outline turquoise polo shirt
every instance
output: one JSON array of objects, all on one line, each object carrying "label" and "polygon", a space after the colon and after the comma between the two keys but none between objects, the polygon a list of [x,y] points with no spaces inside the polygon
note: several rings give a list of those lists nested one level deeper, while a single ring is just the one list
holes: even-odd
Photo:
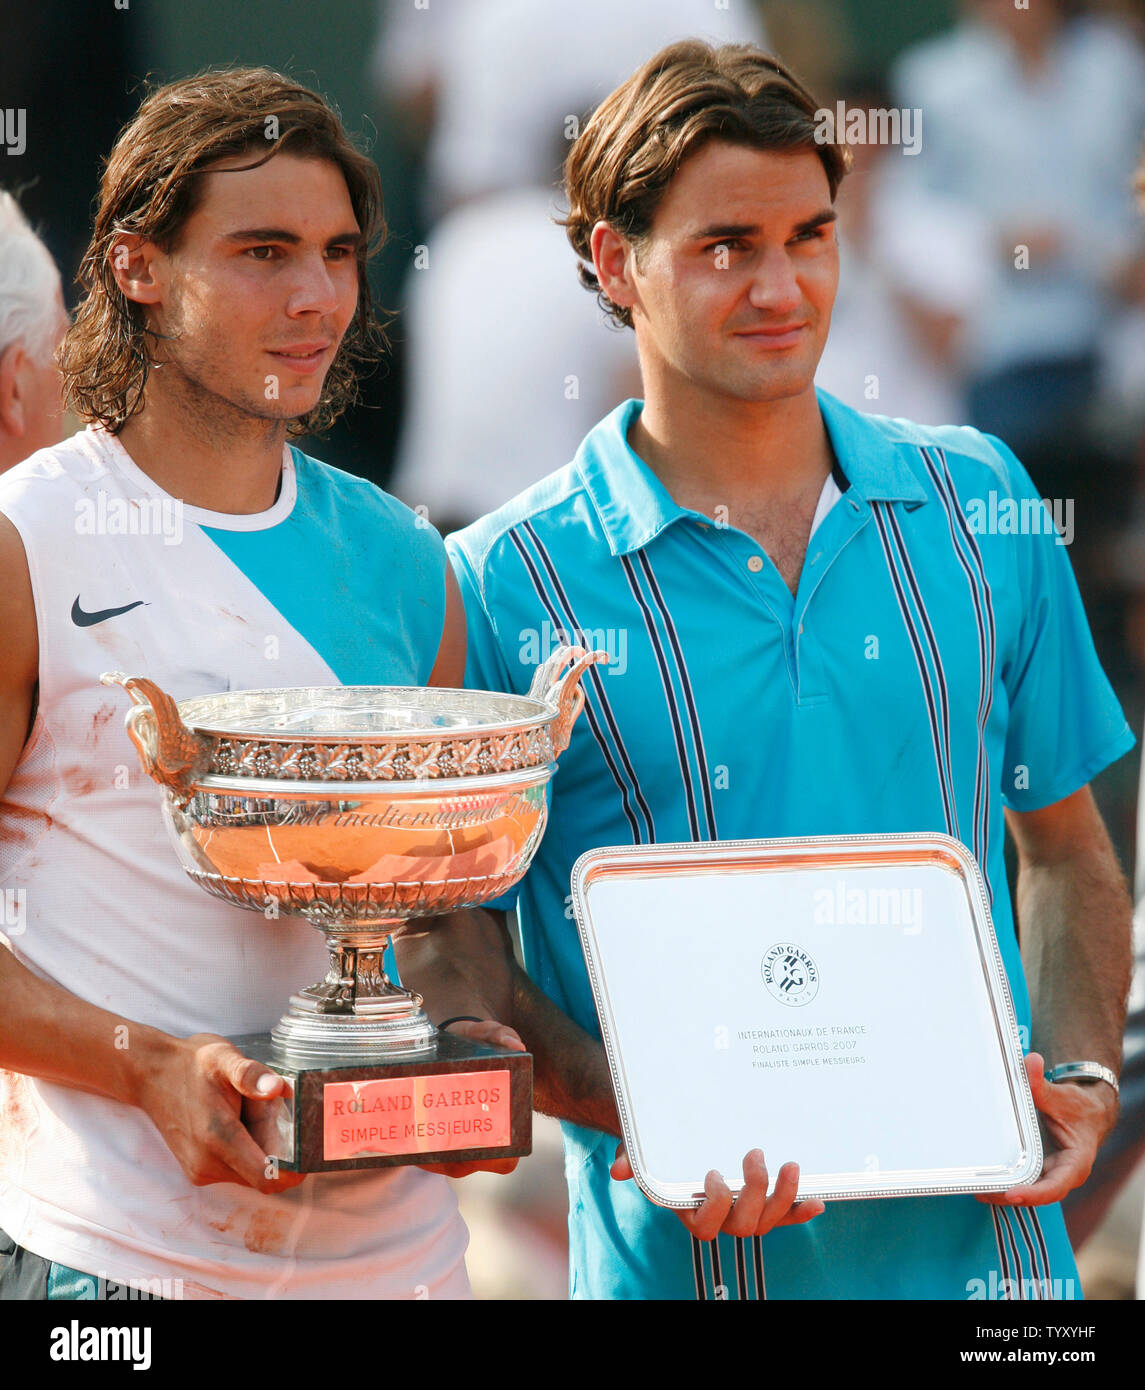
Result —
[{"label": "turquoise polo shirt", "polygon": [[[731,525],[680,507],[626,441],[641,402],[620,405],[588,435],[572,463],[447,542],[468,610],[470,685],[523,693],[536,667],[562,638],[607,648],[614,660],[585,678],[586,704],[552,784],[550,826],[516,898],[526,966],[540,987],[584,1029],[600,1033],[569,898],[571,868],[582,851],[613,844],[938,830],[968,845],[982,870],[1024,1040],[1029,1040],[1029,1004],[1005,876],[1003,807],[1029,812],[1069,796],[1132,746],[1133,736],[1099,664],[1068,558],[1027,474],[1005,445],[970,428],[932,428],[861,414],[819,393],[843,491],[812,536],[794,598],[757,540]],[[764,1265],[769,1298],[972,1298],[1081,1296],[1060,1208],[996,1209],[967,1196],[836,1202],[807,1226],[777,1229],[758,1241],[694,1242],[676,1217],[609,1175],[615,1138],[564,1124],[570,1205],[571,1295],[580,1298],[757,1298]],[[795,1155],[769,1154],[773,1166]]]}]

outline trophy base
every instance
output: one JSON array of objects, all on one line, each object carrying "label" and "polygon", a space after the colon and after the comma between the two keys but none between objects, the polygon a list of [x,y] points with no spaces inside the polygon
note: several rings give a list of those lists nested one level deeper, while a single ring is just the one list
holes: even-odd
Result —
[{"label": "trophy base", "polygon": [[351,1046],[341,1055],[308,1056],[280,1045],[266,1033],[231,1038],[236,1048],[288,1080],[289,1095],[269,1102],[244,1102],[242,1120],[262,1149],[282,1170],[309,1173],[433,1163],[456,1163],[525,1156],[532,1151],[532,1055],[481,1044],[453,1033],[436,1031],[428,1043],[386,1056],[365,1057]]},{"label": "trophy base", "polygon": [[357,1001],[351,1013],[323,1012],[322,1001],[304,991],[291,997],[289,1009],[271,1031],[272,1042],[282,1057],[312,1062],[331,1057],[343,1059],[351,1054],[375,1058],[382,1054],[424,1053],[433,1046],[437,1031],[420,1008],[421,998],[393,988],[390,995]]}]

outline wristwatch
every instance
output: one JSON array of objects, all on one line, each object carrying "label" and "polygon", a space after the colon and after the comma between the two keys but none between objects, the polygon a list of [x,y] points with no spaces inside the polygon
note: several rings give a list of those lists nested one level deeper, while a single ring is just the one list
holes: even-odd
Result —
[{"label": "wristwatch", "polygon": [[1112,1087],[1115,1093],[1119,1093],[1119,1082],[1117,1076],[1110,1068],[1092,1061],[1072,1061],[1058,1064],[1045,1073],[1046,1079],[1052,1083],[1067,1082],[1088,1082],[1105,1081]]}]

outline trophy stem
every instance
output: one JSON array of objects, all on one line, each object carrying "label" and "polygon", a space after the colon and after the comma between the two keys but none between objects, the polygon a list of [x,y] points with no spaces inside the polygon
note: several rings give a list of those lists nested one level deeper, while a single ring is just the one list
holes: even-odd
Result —
[{"label": "trophy stem", "polygon": [[422,1000],[420,996],[393,985],[384,971],[384,954],[389,942],[388,935],[375,942],[347,941],[344,937],[328,934],[326,939],[330,957],[330,968],[324,985],[317,987],[324,993],[318,1011],[325,1014],[346,1014],[355,1012],[358,1000],[367,1001],[384,997],[402,997],[409,1000],[414,1007],[420,1007]]},{"label": "trophy stem", "polygon": [[431,1045],[436,1032],[422,1009],[422,996],[394,984],[385,973],[383,958],[390,939],[390,931],[377,932],[378,922],[370,923],[371,930],[353,931],[353,924],[340,922],[335,929],[324,928],[331,962],[325,979],[292,995],[289,1008],[272,1031],[272,1040],[284,1050],[309,1056],[334,1056],[355,1050],[420,1051]]}]

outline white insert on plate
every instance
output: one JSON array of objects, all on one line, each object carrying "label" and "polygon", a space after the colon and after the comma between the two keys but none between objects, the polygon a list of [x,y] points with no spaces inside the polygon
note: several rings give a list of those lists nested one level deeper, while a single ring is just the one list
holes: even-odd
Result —
[{"label": "white insert on plate", "polygon": [[800,1196],[830,1199],[995,1191],[1035,1181],[1042,1168],[1042,1148],[1011,997],[977,864],[963,844],[941,834],[896,834],[603,848],[581,856],[572,873],[572,895],[629,1155],[638,1184],[653,1202],[678,1209],[697,1205],[708,1170],[718,1169],[734,1192],[743,1187],[742,1161],[748,1150],[763,1148],[772,1182],[784,1161],[800,1163]]}]

